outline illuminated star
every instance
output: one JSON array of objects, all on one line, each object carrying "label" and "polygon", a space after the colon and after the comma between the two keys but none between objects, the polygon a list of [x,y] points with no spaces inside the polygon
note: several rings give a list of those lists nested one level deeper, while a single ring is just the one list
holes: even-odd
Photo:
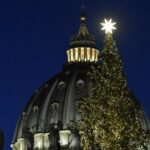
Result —
[{"label": "illuminated star", "polygon": [[112,31],[117,29],[116,28],[114,25],[116,25],[116,22],[112,22],[112,19],[106,20],[108,19],[104,19],[104,23],[101,23],[102,27],[101,30],[105,30],[105,33],[108,34],[108,33],[112,34]]}]

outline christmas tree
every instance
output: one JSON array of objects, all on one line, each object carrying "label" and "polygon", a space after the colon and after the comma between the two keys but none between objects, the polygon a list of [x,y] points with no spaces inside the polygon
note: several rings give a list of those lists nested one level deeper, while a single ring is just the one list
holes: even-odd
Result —
[{"label": "christmas tree", "polygon": [[117,48],[112,36],[112,29],[116,29],[114,28],[115,23],[105,20],[105,23],[102,24],[103,28],[106,32],[104,42],[104,47],[102,51],[102,60],[101,64],[97,67],[92,67],[90,74],[89,72],[90,84],[90,95],[82,101],[80,103],[78,106],[78,112],[80,115],[80,119],[77,123],[77,128],[79,129],[79,133],[81,137],[81,140],[84,150],[94,149],[115,150],[138,150],[136,149],[144,150],[148,149],[147,145],[149,144],[150,140],[150,136],[149,132],[142,129],[140,122],[139,114],[139,110],[140,105],[135,104],[135,103],[132,99],[132,93],[128,88],[126,79],[124,75],[122,62]]}]

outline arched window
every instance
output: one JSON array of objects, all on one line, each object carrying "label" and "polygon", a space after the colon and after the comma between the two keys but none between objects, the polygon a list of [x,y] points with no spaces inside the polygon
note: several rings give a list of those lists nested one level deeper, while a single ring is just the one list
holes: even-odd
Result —
[{"label": "arched window", "polygon": [[58,123],[59,117],[59,103],[57,102],[53,102],[50,106],[50,124],[54,124]]}]

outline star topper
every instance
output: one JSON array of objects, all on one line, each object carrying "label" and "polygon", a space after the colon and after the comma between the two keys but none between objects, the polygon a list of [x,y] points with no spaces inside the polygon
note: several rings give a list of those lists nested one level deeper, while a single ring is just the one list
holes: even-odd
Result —
[{"label": "star topper", "polygon": [[112,19],[106,20],[108,19],[104,19],[104,23],[101,23],[102,27],[101,30],[105,30],[105,34],[112,34],[113,32],[111,31],[118,29],[113,25],[116,25],[116,22],[112,22]]}]

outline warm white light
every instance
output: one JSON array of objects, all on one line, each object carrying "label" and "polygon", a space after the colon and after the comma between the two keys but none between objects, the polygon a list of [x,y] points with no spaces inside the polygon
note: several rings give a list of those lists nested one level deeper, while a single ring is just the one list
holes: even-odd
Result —
[{"label": "warm white light", "polygon": [[112,34],[112,31],[117,29],[116,28],[114,25],[116,25],[116,22],[112,22],[112,19],[106,20],[108,19],[104,19],[104,23],[101,23],[102,27],[101,30],[105,30],[105,33],[108,34],[108,33]]},{"label": "warm white light", "polygon": [[69,130],[62,130],[60,131],[59,132],[60,139],[59,143],[60,141],[60,146],[63,147],[67,147],[69,143],[69,137],[71,133],[71,131]]},{"label": "warm white light", "polygon": [[[38,149],[39,150],[40,149],[41,150],[49,148],[50,144],[49,139],[49,133],[38,133],[34,135],[34,148],[32,149]],[[21,150],[21,149],[17,149],[17,150]],[[27,150],[25,149],[23,149],[23,150]]]},{"label": "warm white light", "polygon": [[12,150],[26,150],[27,148],[26,142],[24,138],[19,138],[16,143],[12,144],[11,145]]},{"label": "warm white light", "polygon": [[34,146],[35,150],[36,148],[41,149],[43,149],[43,144],[44,146],[43,141],[43,133],[37,133],[39,134],[35,134],[34,137]]}]

